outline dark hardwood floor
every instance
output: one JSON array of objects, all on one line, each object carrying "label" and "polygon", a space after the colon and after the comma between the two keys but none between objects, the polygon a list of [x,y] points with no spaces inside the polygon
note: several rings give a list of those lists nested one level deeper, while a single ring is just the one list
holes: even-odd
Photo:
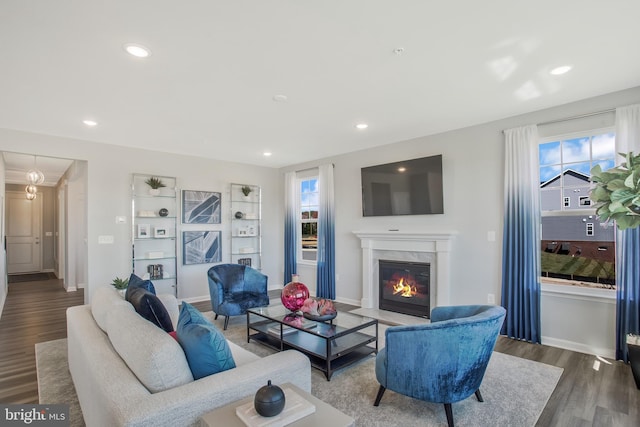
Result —
[{"label": "dark hardwood floor", "polygon": [[[600,360],[594,356],[542,345],[535,345],[499,337],[496,347],[496,351],[564,368],[561,379],[538,421],[537,426],[640,426],[640,390],[636,389],[629,366],[619,362],[608,360]],[[0,403],[38,403],[34,348],[35,343],[66,337],[65,309],[69,306],[83,304],[83,290],[67,293],[57,279],[39,282],[18,283],[9,285],[9,292],[0,322]],[[192,304],[201,311],[210,311],[211,307],[208,300]],[[338,310],[350,310],[356,307],[338,303]],[[278,291],[270,291],[270,296],[277,299]],[[519,396],[513,396],[516,402]]]},{"label": "dark hardwood floor", "polygon": [[59,279],[30,282],[11,283],[0,320],[0,403],[38,403],[38,396],[35,357],[35,344],[66,337],[66,307],[82,304],[84,300],[84,294],[82,290],[66,293]]}]

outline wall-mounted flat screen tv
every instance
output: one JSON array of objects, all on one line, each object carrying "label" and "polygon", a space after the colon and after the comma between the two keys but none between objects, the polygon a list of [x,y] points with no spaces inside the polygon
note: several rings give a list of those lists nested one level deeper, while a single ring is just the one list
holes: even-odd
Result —
[{"label": "wall-mounted flat screen tv", "polygon": [[442,155],[435,156],[425,157],[361,168],[363,216],[384,216],[405,215],[444,214],[443,201]]}]

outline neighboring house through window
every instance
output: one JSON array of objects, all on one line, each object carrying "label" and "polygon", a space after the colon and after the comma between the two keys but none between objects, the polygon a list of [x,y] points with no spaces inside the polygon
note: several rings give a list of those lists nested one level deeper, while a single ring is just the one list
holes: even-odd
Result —
[{"label": "neighboring house through window", "polygon": [[318,220],[319,203],[318,182],[318,176],[306,177],[299,179],[299,195],[298,199],[299,203],[299,228],[298,257],[298,261],[316,262],[317,258]]},{"label": "neighboring house through window", "polygon": [[602,130],[543,139],[539,145],[540,191],[542,223],[541,264],[543,277],[565,280],[586,286],[607,287],[615,287],[615,228],[613,223],[600,222],[596,216],[589,197],[589,192],[591,188],[590,169],[598,163],[604,171],[615,165],[615,141],[613,129]]}]

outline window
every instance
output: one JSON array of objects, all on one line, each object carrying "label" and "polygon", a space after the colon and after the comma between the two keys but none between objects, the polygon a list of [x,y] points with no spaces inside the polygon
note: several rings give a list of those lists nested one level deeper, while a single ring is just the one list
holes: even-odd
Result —
[{"label": "window", "polygon": [[594,224],[592,223],[586,223],[586,235],[589,236],[594,236]]},{"label": "window", "polygon": [[542,219],[541,264],[543,277],[553,278],[555,282],[569,281],[582,286],[609,288],[615,287],[615,227],[610,223],[599,222],[589,196],[591,187],[590,174],[591,168],[598,164],[605,170],[615,166],[615,140],[612,128],[542,140],[539,147],[540,194]]},{"label": "window", "polygon": [[315,262],[317,259],[317,242],[319,202],[318,185],[318,177],[307,177],[299,180],[299,199],[300,213],[299,220],[300,240],[298,246],[298,260]]}]

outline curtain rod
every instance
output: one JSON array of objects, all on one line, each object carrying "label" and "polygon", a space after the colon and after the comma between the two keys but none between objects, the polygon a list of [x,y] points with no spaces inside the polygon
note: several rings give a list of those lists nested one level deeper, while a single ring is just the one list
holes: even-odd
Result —
[{"label": "curtain rod", "polygon": [[594,116],[599,115],[615,112],[615,108],[610,109],[578,115],[565,118],[547,121],[539,123],[538,122],[538,126],[540,126],[558,123],[573,120]]},{"label": "curtain rod", "polygon": [[[572,116],[560,119],[551,120],[543,122],[537,123],[537,126],[542,126],[547,125],[569,121],[583,118],[615,112],[617,110],[614,108],[593,112]],[[504,130],[501,132],[503,133],[506,131]]]},{"label": "curtain rod", "polygon": [[[309,167],[304,169],[297,170],[291,171],[296,173],[300,172],[304,172],[316,169],[318,169],[320,165],[316,165],[318,166]],[[335,170],[335,164],[333,163],[331,163],[332,166]]]}]

